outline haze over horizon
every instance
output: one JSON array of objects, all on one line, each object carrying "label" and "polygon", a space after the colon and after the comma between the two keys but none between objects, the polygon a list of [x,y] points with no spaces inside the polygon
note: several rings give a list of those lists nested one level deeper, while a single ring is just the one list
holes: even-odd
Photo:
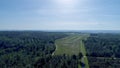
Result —
[{"label": "haze over horizon", "polygon": [[120,30],[120,8],[119,10],[120,4],[120,0],[0,0],[0,30]]}]

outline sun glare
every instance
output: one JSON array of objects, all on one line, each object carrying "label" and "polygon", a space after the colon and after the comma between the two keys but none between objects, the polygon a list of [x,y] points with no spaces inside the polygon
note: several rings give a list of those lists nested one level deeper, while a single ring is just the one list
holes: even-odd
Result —
[{"label": "sun glare", "polygon": [[55,8],[57,8],[58,12],[62,14],[66,14],[75,13],[74,11],[77,11],[74,9],[78,8],[78,4],[80,6],[83,2],[83,0],[52,0],[54,4]]},{"label": "sun glare", "polygon": [[76,4],[78,0],[54,0],[57,5],[61,7],[74,7]]},{"label": "sun glare", "polygon": [[58,2],[58,3],[66,5],[74,3],[75,0],[57,0]]}]

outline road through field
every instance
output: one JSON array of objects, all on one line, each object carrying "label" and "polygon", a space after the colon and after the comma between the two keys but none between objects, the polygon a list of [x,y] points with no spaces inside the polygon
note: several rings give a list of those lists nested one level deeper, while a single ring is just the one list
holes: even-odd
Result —
[{"label": "road through field", "polygon": [[[69,36],[61,39],[59,39],[55,41],[56,49],[54,53],[52,54],[55,55],[64,55],[62,54],[71,55],[69,56],[73,55],[77,55],[81,52],[83,55],[82,59],[80,61],[84,63],[85,63],[85,68],[89,68],[89,66],[86,54],[86,51],[83,41],[84,40],[88,39],[86,38],[90,36],[87,34],[73,34]],[[78,65],[79,68],[82,68],[80,67],[82,66]]]}]

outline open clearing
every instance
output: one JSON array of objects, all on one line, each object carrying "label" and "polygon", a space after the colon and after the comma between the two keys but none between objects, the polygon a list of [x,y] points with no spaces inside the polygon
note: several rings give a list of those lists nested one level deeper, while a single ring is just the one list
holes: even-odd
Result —
[{"label": "open clearing", "polygon": [[[89,38],[89,35],[87,34],[73,34],[69,36],[61,39],[59,39],[55,41],[56,49],[54,53],[54,55],[64,55],[62,54],[71,55],[69,56],[73,55],[77,55],[81,52],[83,54],[83,58],[79,61],[83,61],[81,62],[85,63],[85,68],[89,68],[88,60],[87,59],[86,54],[86,50],[83,42],[82,41],[82,40],[86,40],[88,36]],[[80,68],[81,68],[80,64],[79,67]]]}]

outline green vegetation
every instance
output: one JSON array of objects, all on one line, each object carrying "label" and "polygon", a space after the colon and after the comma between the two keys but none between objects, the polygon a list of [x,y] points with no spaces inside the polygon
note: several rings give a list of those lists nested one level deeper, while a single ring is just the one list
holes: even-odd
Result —
[{"label": "green vegetation", "polygon": [[110,34],[108,33],[104,34],[106,33],[102,34],[104,33],[101,33],[97,34],[91,34],[89,38],[83,43],[85,43],[86,51],[87,49],[87,54],[89,62],[90,68],[119,68],[120,66],[120,61],[119,63],[120,59],[120,34]]},{"label": "green vegetation", "polygon": [[86,64],[85,68],[89,68],[88,60],[86,54],[86,50],[83,42],[81,40],[80,50],[81,48],[81,53],[83,54],[82,61],[83,62]]},{"label": "green vegetation", "polygon": [[[2,32],[0,32],[0,67],[3,68],[38,68],[37,65],[38,61],[41,60],[45,62],[46,63],[48,62],[44,60],[49,59],[45,57],[50,57],[50,55],[54,52],[55,48],[55,47],[54,43],[56,39],[62,38],[68,35],[64,34],[63,32],[62,34],[58,33],[45,32],[29,31],[24,32],[24,31],[19,32],[13,31],[8,32],[4,31]],[[45,66],[46,66],[43,62],[42,66]],[[55,64],[50,64],[53,65]],[[41,66],[40,68],[42,68]]]},{"label": "green vegetation", "polygon": [[[79,43],[78,39],[76,42],[76,39],[80,38],[77,36],[70,36],[68,37],[56,40],[55,44],[56,46],[55,55],[61,55],[65,54],[69,55],[78,54],[80,49],[80,46],[78,45]],[[77,46],[74,46],[75,45]]]},{"label": "green vegetation", "polygon": [[90,68],[119,68],[120,66],[120,34],[107,34],[109,33],[88,34],[64,32],[49,32],[31,31],[1,31],[0,34],[0,67],[3,68]]},{"label": "green vegetation", "polygon": [[[64,55],[62,54],[71,55],[69,56],[74,55],[79,55],[77,54],[82,53],[83,56],[81,60],[79,60],[85,64],[85,68],[89,68],[88,60],[87,60],[85,47],[83,41],[87,40],[88,39],[86,38],[90,36],[87,34],[73,34],[69,36],[61,39],[56,40],[55,45],[56,45],[56,49],[54,54],[57,55]],[[80,68],[80,65],[77,66]]]},{"label": "green vegetation", "polygon": [[[85,52],[84,45],[83,45],[82,40],[84,40],[87,37],[87,35],[85,35],[84,34],[82,35],[82,34],[74,34],[74,35],[70,35],[71,36],[65,37],[66,38],[58,39],[58,40],[56,40],[55,45],[56,45],[56,50],[55,50],[55,53],[54,53],[55,55],[63,55],[63,54],[67,54],[67,55],[74,55],[75,54],[75,55],[78,55],[80,52],[83,52],[84,55],[86,54],[86,51]],[[83,49],[81,50],[81,49]],[[83,51],[82,51],[83,50]]]},{"label": "green vegetation", "polygon": [[[0,33],[0,62],[1,60],[0,67],[3,68],[78,68],[78,62],[79,58],[77,57],[81,57],[81,55],[79,56],[74,55],[68,56],[64,54],[62,55],[52,55],[56,48],[55,44],[55,40],[58,39],[63,38],[69,36],[67,35],[72,33],[66,33],[52,32],[48,32],[32,31],[12,31],[6,32],[8,31],[3,31],[1,32]],[[74,40],[74,37],[70,40],[72,40],[76,41],[78,39],[80,39],[76,37],[75,36],[76,40]],[[83,64],[82,62],[81,64]]]}]

